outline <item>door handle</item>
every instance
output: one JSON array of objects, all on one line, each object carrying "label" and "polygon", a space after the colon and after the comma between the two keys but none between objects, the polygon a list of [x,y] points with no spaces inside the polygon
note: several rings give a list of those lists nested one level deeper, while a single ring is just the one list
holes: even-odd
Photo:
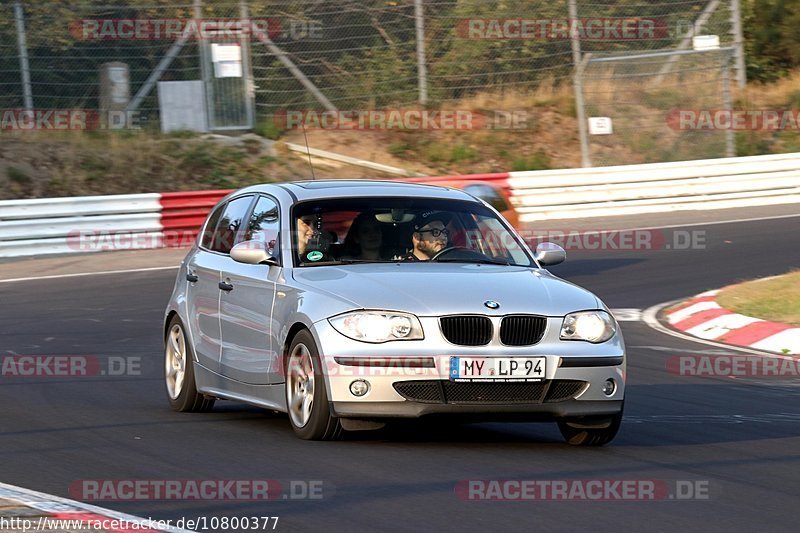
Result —
[{"label": "door handle", "polygon": [[218,285],[220,289],[224,291],[229,292],[233,290],[233,285],[229,283],[221,281]]},{"label": "door handle", "polygon": [[186,278],[187,281],[194,283],[199,281],[199,279],[197,275],[191,273],[187,273]]}]

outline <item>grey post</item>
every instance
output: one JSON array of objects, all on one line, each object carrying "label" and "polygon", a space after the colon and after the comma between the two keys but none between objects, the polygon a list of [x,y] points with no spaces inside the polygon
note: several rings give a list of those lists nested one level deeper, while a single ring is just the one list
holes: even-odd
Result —
[{"label": "grey post", "polygon": [[[198,35],[198,46],[201,71],[201,75],[206,102],[207,116],[208,123],[207,124],[208,130],[213,129],[215,122],[215,110],[213,104],[213,88],[211,80],[210,63],[210,49],[207,35]],[[193,0],[193,13],[198,25],[203,18],[203,5],[202,0]]]},{"label": "grey post", "polygon": [[580,37],[577,32],[577,7],[576,0],[569,0],[569,16],[571,29],[570,30],[574,68],[574,88],[581,149],[581,157],[582,167],[592,167],[589,147],[589,143],[587,125],[584,106],[583,89],[583,74],[581,52]]},{"label": "grey post", "polygon": [[[249,32],[243,32],[240,42],[242,49],[242,53],[244,82],[245,104],[248,128],[253,128],[255,124],[255,87],[252,70],[250,39]],[[244,21],[248,21],[248,27],[252,27],[252,23],[249,20],[249,10],[247,0],[240,0],[240,18]]]},{"label": "grey post", "polygon": [[[726,157],[736,157],[735,136],[732,123],[732,115],[733,107],[731,91],[730,71],[731,55],[731,50],[726,50],[721,53],[721,58],[723,70],[722,74],[724,107],[728,113],[731,113],[731,126],[725,130]],[[732,52],[735,54],[735,50]]]},{"label": "grey post", "polygon": [[740,0],[731,0],[731,20],[734,39],[737,83],[740,88],[744,88],[747,82],[744,41],[741,18],[741,11]]},{"label": "grey post", "polygon": [[428,99],[426,57],[424,34],[424,12],[422,0],[415,0],[415,16],[416,36],[417,58],[418,75],[419,97],[419,105],[426,106]]},{"label": "grey post", "polygon": [[25,26],[24,21],[24,14],[21,1],[16,0],[14,7],[19,55],[21,73],[23,90],[24,106],[29,111],[33,109],[33,102],[31,86],[30,72],[26,42]]}]

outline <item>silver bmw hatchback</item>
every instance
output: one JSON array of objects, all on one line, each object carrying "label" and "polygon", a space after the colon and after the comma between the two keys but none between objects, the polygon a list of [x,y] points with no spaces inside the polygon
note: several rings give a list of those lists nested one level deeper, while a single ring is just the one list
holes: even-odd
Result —
[{"label": "silver bmw hatchback", "polygon": [[553,244],[540,244],[534,252],[490,205],[458,189],[396,182],[334,180],[258,185],[231,193],[211,211],[196,242],[183,261],[164,317],[165,375],[169,403],[177,411],[209,411],[218,399],[238,401],[288,413],[290,424],[299,438],[320,440],[337,438],[343,431],[376,429],[396,418],[445,417],[467,421],[555,421],[567,442],[576,445],[603,445],[614,439],[622,421],[626,371],[625,345],[619,327],[606,306],[590,292],[554,276],[544,268],[564,261],[565,251]]}]

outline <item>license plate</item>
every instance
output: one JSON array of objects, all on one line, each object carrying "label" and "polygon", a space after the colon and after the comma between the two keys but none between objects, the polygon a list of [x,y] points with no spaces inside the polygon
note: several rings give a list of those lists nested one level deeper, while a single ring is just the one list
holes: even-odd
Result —
[{"label": "license plate", "polygon": [[454,381],[485,381],[504,382],[539,381],[545,379],[546,365],[546,357],[450,357],[450,379]]}]

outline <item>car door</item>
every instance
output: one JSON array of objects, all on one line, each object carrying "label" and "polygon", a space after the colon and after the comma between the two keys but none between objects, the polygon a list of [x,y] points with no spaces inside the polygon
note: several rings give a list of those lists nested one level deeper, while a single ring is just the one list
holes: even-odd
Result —
[{"label": "car door", "polygon": [[199,239],[199,249],[188,259],[186,276],[187,290],[188,326],[190,330],[195,355],[199,364],[215,372],[219,372],[219,363],[221,343],[219,314],[220,296],[219,284],[225,263],[225,257],[212,251],[215,232],[227,204],[222,204],[212,212],[208,219]]},{"label": "car door", "polygon": [[[280,266],[261,264],[256,265],[239,263],[229,259],[221,281],[227,285],[221,296],[221,332],[222,340],[221,373],[225,376],[243,383],[259,385],[282,382],[277,339],[280,329],[272,324],[272,316],[276,295],[276,280],[282,270]],[[261,195],[248,215],[246,229],[239,240],[254,240],[267,246],[278,242],[279,222],[279,209],[277,201],[272,197]]]}]

